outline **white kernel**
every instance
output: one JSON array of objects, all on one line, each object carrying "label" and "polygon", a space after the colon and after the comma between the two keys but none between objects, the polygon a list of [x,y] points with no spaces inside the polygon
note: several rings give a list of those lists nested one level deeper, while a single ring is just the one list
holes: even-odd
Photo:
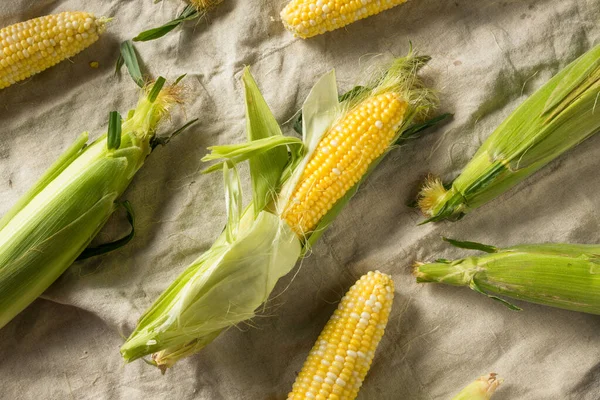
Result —
[{"label": "white kernel", "polygon": [[314,375],[313,378],[313,380],[321,383],[323,382],[323,378],[318,375]]},{"label": "white kernel", "polygon": [[363,325],[361,326],[366,327],[368,324],[368,319],[365,318],[361,318],[359,322],[359,325]]},{"label": "white kernel", "polygon": [[339,362],[343,362],[345,361],[344,357],[340,356],[341,355],[336,355],[335,358],[335,360]]},{"label": "white kernel", "polygon": [[346,386],[346,382],[343,379],[339,378],[336,380],[336,384],[341,387],[345,387]]},{"label": "white kernel", "polygon": [[350,315],[350,317],[356,319],[360,319],[360,317],[357,313],[353,312]]},{"label": "white kernel", "polygon": [[362,358],[366,358],[365,352],[364,354],[362,351],[358,351],[357,353],[358,357]]},{"label": "white kernel", "polygon": [[317,0],[316,5],[316,6],[321,7],[323,4],[323,0]]},{"label": "white kernel", "polygon": [[365,312],[364,312],[361,314],[361,318],[368,319],[366,320],[370,319],[371,315],[369,313]]},{"label": "white kernel", "polygon": [[382,303],[378,301],[375,303],[376,308],[377,307],[378,308],[382,308]]},{"label": "white kernel", "polygon": [[307,398],[314,399],[315,397],[315,395],[311,392],[309,391],[305,393],[305,397]]},{"label": "white kernel", "polygon": [[338,146],[339,143],[334,139],[335,140],[331,140],[330,142],[331,146],[335,146],[334,147]]},{"label": "white kernel", "polygon": [[335,381],[328,377],[324,379],[324,382],[331,386],[335,383]]},{"label": "white kernel", "polygon": [[383,122],[379,120],[378,119],[375,123],[375,125],[378,129],[382,129],[383,127]]},{"label": "white kernel", "polygon": [[335,375],[335,374],[331,372],[327,372],[326,376],[331,379],[333,380],[337,379],[337,375]]},{"label": "white kernel", "polygon": [[325,146],[320,150],[324,153],[329,153],[329,149],[330,151],[329,147]]},{"label": "white kernel", "polygon": [[321,361],[321,365],[322,364],[326,366],[329,366],[331,363],[325,359],[322,359]]},{"label": "white kernel", "polygon": [[351,350],[347,350],[347,355],[352,358],[356,358],[357,357],[357,353],[355,351]]},{"label": "white kernel", "polygon": [[330,10],[329,6],[326,4],[322,6],[322,9],[324,13],[328,13]]},{"label": "white kernel", "polygon": [[341,175],[341,171],[337,168],[333,168],[332,171],[334,174],[339,176]]},{"label": "white kernel", "polygon": [[311,26],[315,26],[316,25],[316,21],[311,19],[309,22]]}]

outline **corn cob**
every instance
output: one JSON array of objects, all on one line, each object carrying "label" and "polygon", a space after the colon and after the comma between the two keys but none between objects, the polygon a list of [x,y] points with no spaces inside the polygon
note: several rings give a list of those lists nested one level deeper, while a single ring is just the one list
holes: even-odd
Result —
[{"label": "corn cob", "polygon": [[[224,231],[211,248],[183,272],[142,317],[135,330],[120,350],[127,362],[153,353],[153,363],[163,371],[182,358],[199,351],[224,330],[253,317],[256,311],[268,298],[278,279],[288,273],[341,211],[360,185],[417,117],[424,115],[434,107],[435,101],[417,78],[417,72],[429,58],[411,55],[397,60],[373,83],[354,96],[339,103],[334,73],[328,73],[318,81],[311,91],[303,106],[303,140],[284,136],[248,70],[242,75],[246,94],[248,142],[235,145],[214,146],[204,160],[221,160],[207,171],[224,170],[229,218]],[[241,201],[240,186],[231,173],[236,164],[249,160],[253,192],[253,200],[245,211],[239,212]]]},{"label": "corn cob", "polygon": [[105,19],[98,19],[92,14],[84,12],[63,12],[58,14],[41,17],[12,25],[0,30],[0,41],[2,48],[0,55],[0,90],[17,82],[21,81],[79,53],[96,41],[105,29]]},{"label": "corn cob", "polygon": [[496,373],[491,373],[481,377],[469,385],[453,398],[453,400],[489,400],[493,395],[504,380],[497,377]]},{"label": "corn cob", "polygon": [[490,253],[479,257],[470,257],[453,261],[441,260],[428,264],[416,263],[413,272],[418,282],[435,282],[458,286],[466,286],[493,299],[501,301],[515,311],[521,309],[496,296],[505,296],[534,303],[594,314],[600,314],[600,245],[541,244],[537,245],[522,245],[502,249],[470,242],[449,241],[455,246],[472,249],[479,249]]},{"label": "corn cob", "polygon": [[372,362],[377,347],[383,335],[391,309],[394,295],[394,285],[390,276],[376,271],[362,276],[350,289],[342,299],[337,309],[329,320],[310,353],[288,396],[289,400],[314,399],[328,399],[351,400],[355,399]]},{"label": "corn cob", "polygon": [[376,14],[406,2],[408,0],[292,0],[281,12],[281,16],[284,26],[295,35],[305,39],[311,37],[341,28],[349,24]]},{"label": "corn cob", "polygon": [[496,129],[480,148],[469,163],[451,185],[444,185],[438,178],[430,178],[421,192],[419,203],[422,212],[429,218],[426,222],[447,219],[458,219],[468,212],[482,205],[508,190],[568,150],[577,145],[600,130],[600,114],[596,109],[598,97],[600,93],[600,44],[576,60],[560,72],[522,104]]},{"label": "corn cob", "polygon": [[177,99],[174,89],[166,88],[160,90],[164,81],[161,77],[152,90],[146,92],[121,126],[120,117],[116,120],[121,133],[117,135],[119,128],[115,129],[107,139],[107,134],[89,144],[87,131],[80,137],[0,221],[0,328],[31,303],[78,258],[118,206],[115,202],[124,191],[151,151],[157,125]]},{"label": "corn cob", "polygon": [[303,236],[312,231],[321,219],[333,206],[341,198],[356,184],[360,181],[373,161],[380,157],[390,146],[405,115],[408,105],[399,93],[391,91],[386,93],[370,96],[351,110],[333,126],[318,145],[314,154],[304,170],[294,192],[292,199],[283,215],[286,221],[298,235]]}]

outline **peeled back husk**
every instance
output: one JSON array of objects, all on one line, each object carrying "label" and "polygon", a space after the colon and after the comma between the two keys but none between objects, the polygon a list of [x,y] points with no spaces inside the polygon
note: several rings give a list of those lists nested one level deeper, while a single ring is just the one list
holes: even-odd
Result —
[{"label": "peeled back husk", "polygon": [[256,309],[267,300],[277,280],[292,269],[300,255],[301,249],[300,241],[289,227],[273,214],[263,211],[254,220],[254,210],[247,209],[237,230],[237,236],[232,242],[228,242],[226,229],[211,248],[181,274],[140,319],[136,329],[121,349],[121,353],[127,362],[154,353],[154,363],[163,370],[173,365],[178,359],[198,351],[211,341],[223,330],[254,317]]},{"label": "peeled back husk", "polygon": [[459,286],[466,286],[495,300],[499,300],[515,310],[520,309],[496,296],[503,296],[549,306],[600,315],[600,245],[556,244],[522,245],[501,249],[469,242],[450,241],[457,246],[487,251],[489,254],[477,257],[470,257],[453,261],[441,260],[427,264],[416,263],[413,271],[418,282],[433,282]]},{"label": "peeled back husk", "polygon": [[580,143],[600,130],[600,112],[596,110],[600,88],[600,45],[597,45],[562,70],[518,107],[487,139],[460,174],[450,185],[444,185],[438,178],[430,178],[421,191],[419,202],[420,208],[428,218],[426,222],[446,219],[455,220],[460,218],[470,211],[483,205],[511,188],[562,154]]},{"label": "peeled back husk", "polygon": [[39,180],[0,221],[0,328],[6,324],[39,296],[69,267],[86,248],[118,206],[115,202],[124,191],[152,149],[151,142],[155,135],[156,126],[176,99],[169,93],[169,89],[164,89],[157,95],[148,90],[122,125],[119,148],[108,148],[106,134],[88,145],[88,133],[82,134],[70,148],[53,164]]}]

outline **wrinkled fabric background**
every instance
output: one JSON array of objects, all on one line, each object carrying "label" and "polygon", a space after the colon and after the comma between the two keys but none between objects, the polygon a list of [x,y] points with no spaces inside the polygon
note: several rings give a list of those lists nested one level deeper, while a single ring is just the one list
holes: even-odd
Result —
[{"label": "wrinkled fabric background", "polygon": [[[45,294],[0,331],[0,374],[2,399],[284,399],[313,343],[344,292],[362,274],[375,268],[393,275],[397,288],[392,317],[359,399],[447,399],[477,377],[493,370],[507,379],[495,400],[600,399],[600,319],[595,316],[518,303],[525,311],[516,313],[465,288],[415,284],[409,270],[413,261],[460,257],[467,253],[441,242],[441,235],[502,246],[540,242],[600,243],[598,207],[600,196],[600,136],[592,138],[510,192],[458,222],[416,226],[422,217],[409,206],[428,171],[449,180],[456,175],[494,128],[531,92],[600,39],[600,4],[594,0],[416,0],[340,30],[306,41],[293,38],[277,20],[285,0],[227,0],[202,21],[189,23],[160,40],[136,45],[148,72],[172,79],[187,72],[188,102],[183,113],[176,112],[164,132],[188,118],[201,118],[197,125],[151,155],[123,197],[131,201],[137,213],[137,236],[129,246],[108,255],[76,263]],[[181,271],[214,241],[226,221],[220,174],[200,175],[202,157],[208,145],[243,141],[245,123],[240,71],[248,64],[280,123],[294,116],[316,78],[335,66],[341,91],[361,83],[361,74],[370,64],[407,53],[409,39],[420,52],[434,57],[424,72],[430,84],[440,91],[441,111],[456,113],[453,120],[393,153],[381,165],[298,269],[280,282],[265,312],[250,325],[228,330],[202,352],[179,363],[164,376],[141,360],[125,366],[117,351],[139,316]],[[95,138],[106,129],[109,110],[125,112],[134,106],[139,91],[125,73],[113,76],[119,42],[173,18],[184,5],[176,0],[153,1],[4,0],[0,5],[0,26],[64,10],[85,10],[115,18],[101,40],[81,54],[25,82],[0,91],[0,214],[5,213],[63,150],[85,129]],[[98,240],[111,240],[127,229],[120,214],[111,220]],[[97,70],[88,66],[91,60],[101,63]]]}]

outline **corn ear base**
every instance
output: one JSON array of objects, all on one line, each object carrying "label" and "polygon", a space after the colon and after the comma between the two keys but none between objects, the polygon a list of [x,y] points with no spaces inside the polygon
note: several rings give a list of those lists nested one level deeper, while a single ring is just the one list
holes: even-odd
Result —
[{"label": "corn ear base", "polygon": [[[477,257],[469,257],[452,261],[444,260],[426,264],[416,263],[413,272],[418,283],[428,282],[441,283],[458,286],[466,286],[493,299],[498,300],[516,311],[520,309],[497,296],[506,297],[569,310],[595,314],[600,314],[600,245],[545,244],[516,246],[503,249],[497,249],[491,246],[485,246],[490,253]],[[460,246],[461,242],[453,241]]]},{"label": "corn ear base", "polygon": [[436,178],[430,178],[421,191],[419,202],[421,209],[428,219],[424,222],[459,219],[467,213],[483,205],[516,185],[562,154],[585,140],[600,130],[600,114],[596,109],[600,86],[600,44],[567,66],[519,106],[487,139],[460,174],[450,185],[446,185]]}]

